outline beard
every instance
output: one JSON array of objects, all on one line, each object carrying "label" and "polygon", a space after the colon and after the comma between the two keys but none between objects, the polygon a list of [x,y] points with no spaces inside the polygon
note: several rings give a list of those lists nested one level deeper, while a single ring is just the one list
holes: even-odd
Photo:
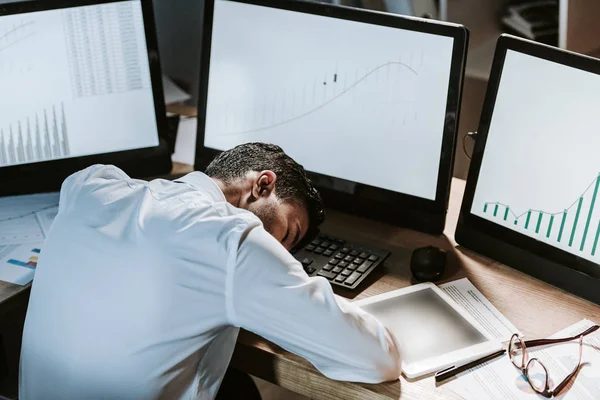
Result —
[{"label": "beard", "polygon": [[259,205],[255,203],[249,206],[247,210],[256,215],[261,221],[265,229],[269,233],[273,234],[272,230],[275,224],[277,212],[276,209],[276,205],[268,203]]}]

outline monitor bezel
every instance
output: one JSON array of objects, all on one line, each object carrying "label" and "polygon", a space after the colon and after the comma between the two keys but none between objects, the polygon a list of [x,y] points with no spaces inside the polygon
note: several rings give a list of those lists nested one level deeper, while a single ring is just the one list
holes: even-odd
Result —
[{"label": "monitor bezel", "polygon": [[594,58],[508,35],[502,35],[498,40],[497,44],[473,153],[455,236],[456,242],[477,252],[502,262],[516,269],[520,270],[600,304],[600,265],[547,244],[475,215],[471,211],[485,149],[487,139],[506,55],[509,50],[600,75],[600,60]]},{"label": "monitor bezel", "polygon": [[[147,51],[155,115],[158,133],[158,145],[129,150],[83,156],[10,166],[0,168],[0,196],[13,195],[58,190],[64,179],[74,172],[97,163],[114,164],[135,176],[151,176],[170,172],[171,167],[170,156],[164,151],[166,147],[167,125],[163,91],[161,70],[152,0],[141,0]],[[23,2],[0,4],[0,17],[20,14],[64,9],[129,1],[132,0],[35,0]],[[137,159],[141,163],[134,163]],[[165,155],[170,158],[165,160]]]},{"label": "monitor bezel", "polygon": [[[228,0],[242,3],[379,25],[431,34],[443,35],[454,39],[448,92],[446,104],[446,115],[439,166],[435,200],[399,193],[322,174],[311,172],[309,174],[321,191],[327,206],[371,218],[439,235],[443,232],[450,191],[456,139],[457,135],[468,38],[468,31],[464,26],[460,25],[334,5],[296,0]],[[204,146],[206,111],[210,65],[213,18],[215,0],[205,0],[201,66],[199,84],[198,107],[198,130],[196,148],[195,169],[203,171],[209,163],[220,151]],[[333,188],[349,184],[356,185],[353,195]]]}]

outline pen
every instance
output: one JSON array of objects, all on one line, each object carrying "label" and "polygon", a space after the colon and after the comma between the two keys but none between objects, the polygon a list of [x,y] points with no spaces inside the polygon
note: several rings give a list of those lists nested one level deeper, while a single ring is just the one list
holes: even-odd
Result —
[{"label": "pen", "polygon": [[438,383],[448,379],[460,373],[476,366],[485,362],[489,361],[506,353],[506,349],[504,349],[468,363],[461,366],[452,366],[443,370],[439,371],[435,374],[435,379],[436,383]]}]

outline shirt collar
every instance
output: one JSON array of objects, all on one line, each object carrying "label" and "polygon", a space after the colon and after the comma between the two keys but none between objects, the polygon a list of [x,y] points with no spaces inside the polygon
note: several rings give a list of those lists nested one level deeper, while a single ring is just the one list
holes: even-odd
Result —
[{"label": "shirt collar", "polygon": [[204,173],[196,171],[188,174],[174,181],[177,182],[186,183],[195,188],[210,196],[214,201],[219,202],[227,202],[226,198],[222,191],[215,181]]}]

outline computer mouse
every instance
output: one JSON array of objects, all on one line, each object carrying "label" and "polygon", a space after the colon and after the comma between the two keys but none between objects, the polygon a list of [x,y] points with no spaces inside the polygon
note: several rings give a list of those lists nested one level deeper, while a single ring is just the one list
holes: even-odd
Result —
[{"label": "computer mouse", "polygon": [[410,268],[413,275],[418,281],[436,281],[440,279],[445,272],[446,266],[446,252],[436,247],[428,246],[429,247],[419,248],[414,250],[411,257]]}]

